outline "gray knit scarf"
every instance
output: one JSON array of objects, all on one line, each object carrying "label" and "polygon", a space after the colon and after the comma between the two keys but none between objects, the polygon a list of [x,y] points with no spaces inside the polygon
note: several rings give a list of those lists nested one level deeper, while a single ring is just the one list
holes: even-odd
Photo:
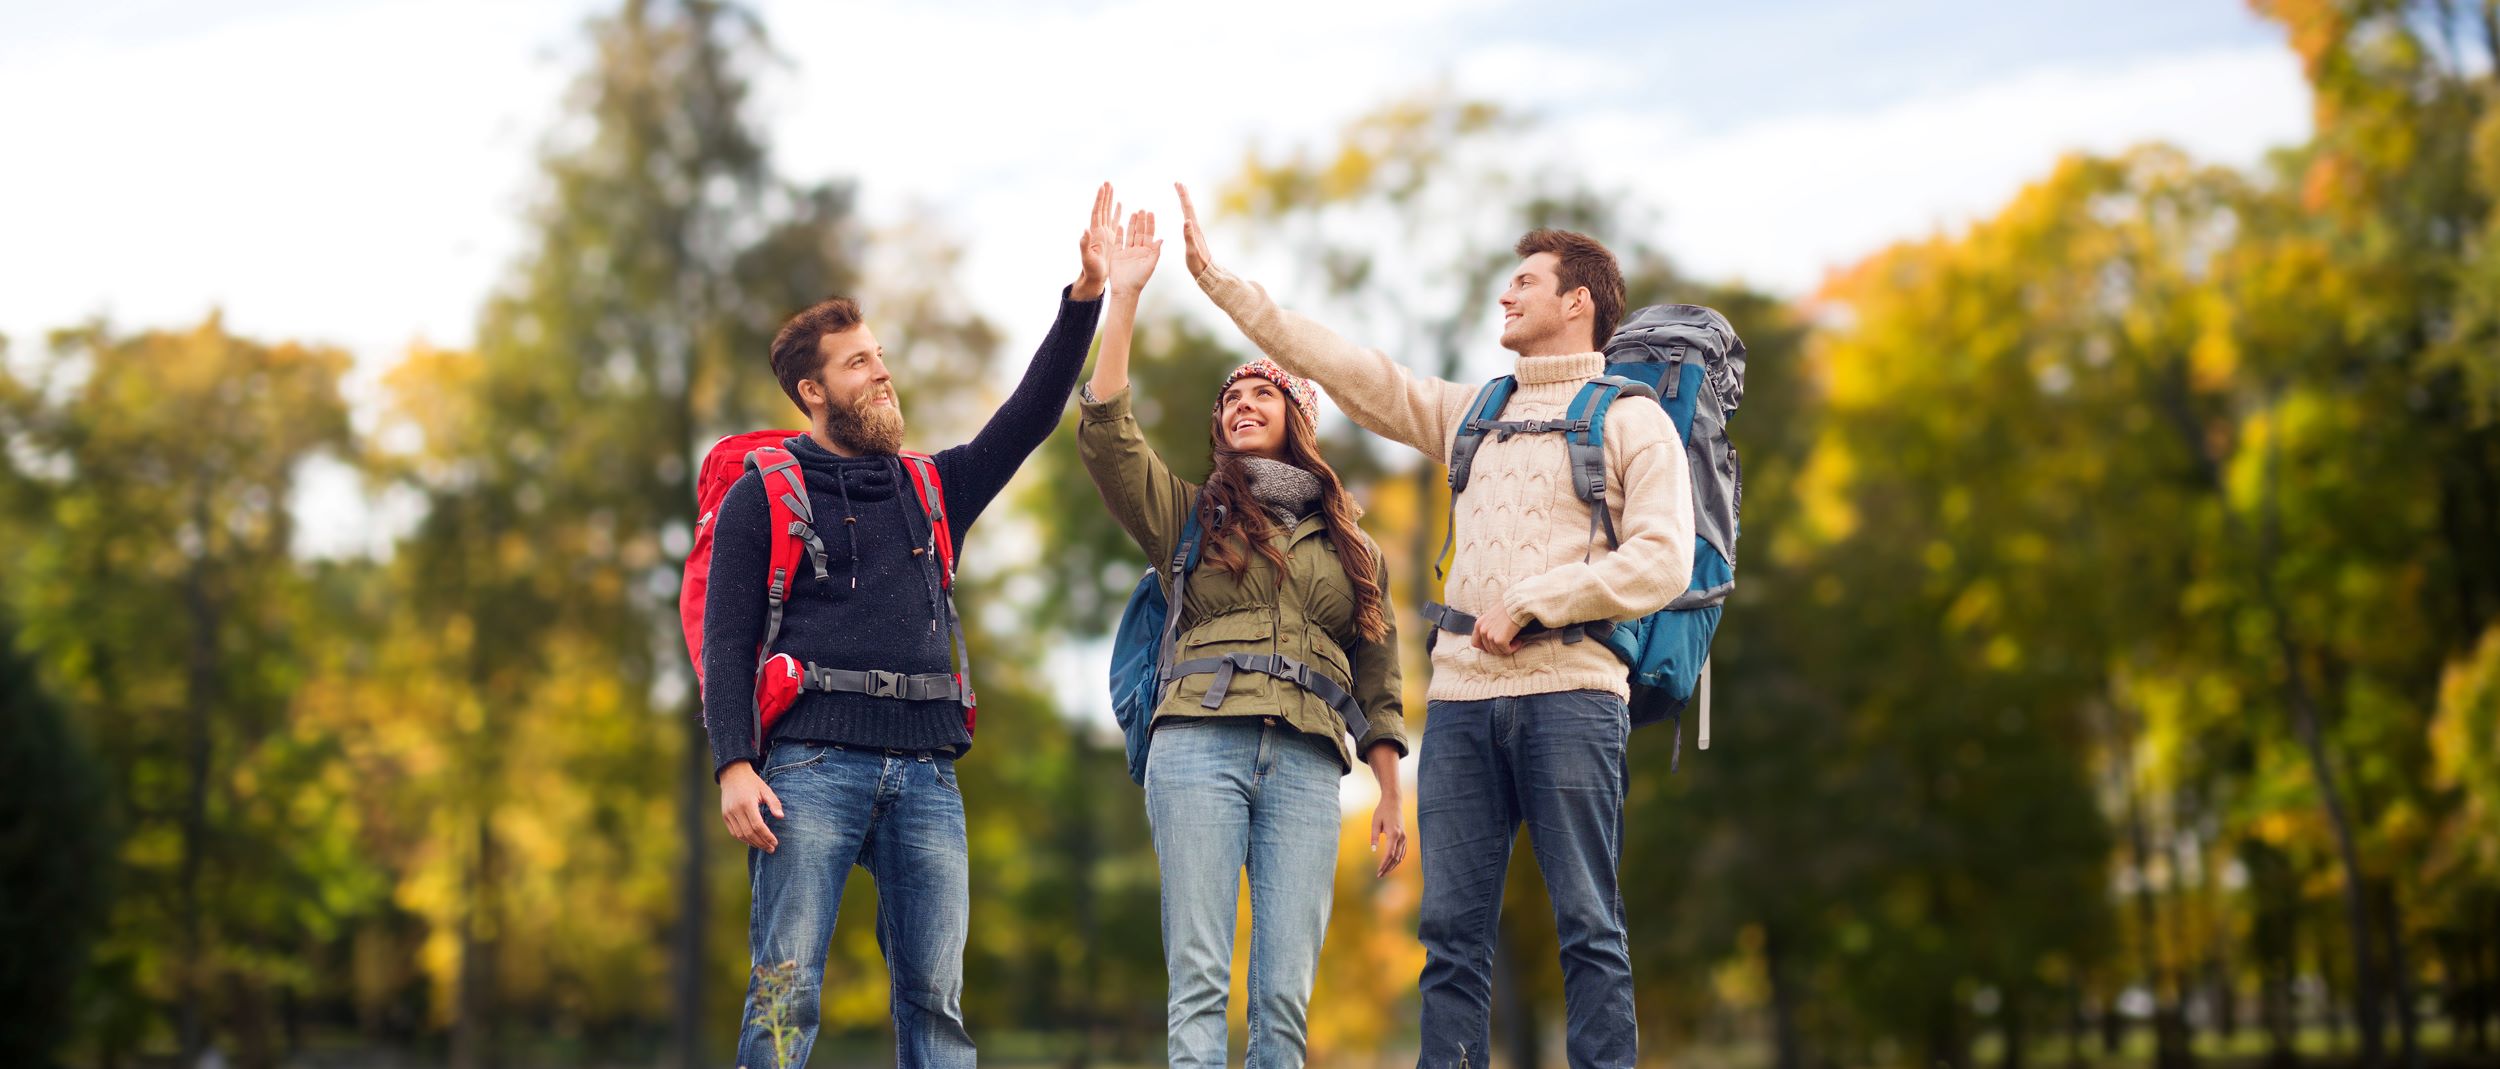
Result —
[{"label": "gray knit scarf", "polygon": [[1322,493],[1322,485],[1315,475],[1297,466],[1261,457],[1245,457],[1242,461],[1250,480],[1252,496],[1269,509],[1283,525],[1289,528],[1298,524],[1302,518],[1316,512]]}]

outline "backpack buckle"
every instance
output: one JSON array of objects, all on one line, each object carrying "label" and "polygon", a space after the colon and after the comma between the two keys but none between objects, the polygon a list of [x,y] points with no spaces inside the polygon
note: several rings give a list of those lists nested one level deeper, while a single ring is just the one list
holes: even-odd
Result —
[{"label": "backpack buckle", "polygon": [[873,669],[866,672],[868,689],[866,693],[870,696],[882,698],[896,698],[900,696],[903,678],[899,673]]}]

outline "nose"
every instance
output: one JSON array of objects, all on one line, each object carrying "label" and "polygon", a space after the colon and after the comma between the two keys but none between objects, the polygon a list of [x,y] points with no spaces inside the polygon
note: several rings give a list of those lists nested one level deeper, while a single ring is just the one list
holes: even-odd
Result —
[{"label": "nose", "polygon": [[892,377],[886,363],[881,356],[871,356],[873,371],[872,381],[882,383],[889,381]]}]

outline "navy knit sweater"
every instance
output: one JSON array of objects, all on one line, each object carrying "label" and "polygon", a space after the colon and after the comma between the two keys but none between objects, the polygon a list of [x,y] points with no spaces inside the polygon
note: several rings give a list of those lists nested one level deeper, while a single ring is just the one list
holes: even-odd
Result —
[{"label": "navy knit sweater", "polygon": [[[791,449],[804,473],[819,535],[826,545],[829,580],[817,581],[804,563],[794,582],[773,652],[830,668],[916,674],[953,672],[949,633],[933,585],[934,563],[912,553],[921,508],[898,458],[888,455],[845,458],[802,436]],[[718,510],[705,611],[703,712],[718,772],[733,761],[761,759],[752,724],[756,650],[764,632],[771,538],[760,475],[750,471],[732,487]],[[934,454],[956,550],[975,520],[1058,424],[1087,354],[1102,302],[1070,300],[1063,289],[1058,316],[1018,386],[972,441]],[[806,690],[773,725],[773,738],[960,755],[972,745],[960,705],[951,700],[915,701]]]}]

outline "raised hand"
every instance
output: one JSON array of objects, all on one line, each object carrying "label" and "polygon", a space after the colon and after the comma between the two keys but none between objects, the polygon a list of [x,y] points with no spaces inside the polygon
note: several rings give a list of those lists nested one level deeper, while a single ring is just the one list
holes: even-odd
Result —
[{"label": "raised hand", "polygon": [[1194,278],[1201,276],[1213,265],[1204,233],[1194,209],[1190,196],[1185,186],[1176,182],[1175,187],[1183,210],[1186,263]]},{"label": "raised hand", "polygon": [[1088,227],[1080,236],[1080,276],[1071,288],[1070,297],[1077,300],[1094,300],[1102,295],[1109,268],[1109,255],[1118,240],[1119,206],[1114,202],[1112,186],[1106,181],[1098,189]]},{"label": "raised hand", "polygon": [[1155,236],[1155,218],[1151,212],[1141,211],[1131,215],[1127,224],[1120,232],[1110,254],[1109,275],[1110,292],[1115,299],[1135,299],[1142,291],[1159,260],[1161,242]]}]

